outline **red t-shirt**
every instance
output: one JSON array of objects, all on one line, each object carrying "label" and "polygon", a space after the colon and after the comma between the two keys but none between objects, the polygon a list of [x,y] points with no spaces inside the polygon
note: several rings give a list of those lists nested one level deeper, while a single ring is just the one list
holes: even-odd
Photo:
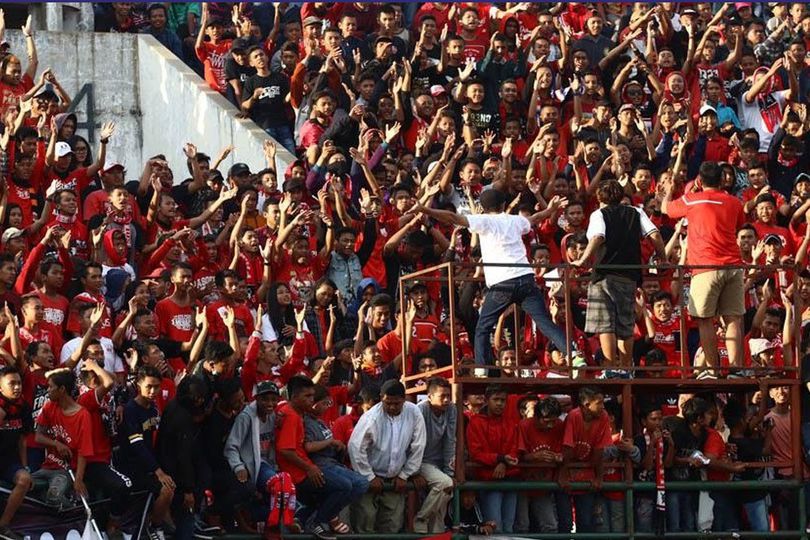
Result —
[{"label": "red t-shirt", "polygon": [[[717,459],[727,459],[726,445],[719,432],[712,428],[706,428],[707,432],[707,437],[702,450],[704,454],[711,454]],[[709,468],[707,471],[707,479],[710,481],[730,481],[732,475],[727,472],[714,470]]]},{"label": "red t-shirt", "polygon": [[[402,353],[402,340],[395,331],[391,331],[376,342],[376,344],[385,364],[392,362],[396,357]],[[419,340],[411,339],[410,347],[408,352],[411,359],[420,354],[427,351],[427,347]],[[414,366],[411,366],[411,370],[414,371]]]},{"label": "red t-shirt", "polygon": [[[69,302],[67,298],[58,294],[56,298],[52,298],[39,290],[37,294],[43,306],[44,315],[40,326],[51,334],[52,338],[60,350],[64,342],[64,336],[65,324],[69,307]],[[54,351],[55,355],[58,352]]]},{"label": "red t-shirt", "polygon": [[[520,421],[518,429],[518,449],[521,455],[533,453],[543,450],[551,451],[557,453],[562,453],[562,443],[564,432],[564,425],[562,421],[558,419],[552,429],[546,431],[542,431],[537,427],[535,419],[531,418],[527,418]],[[541,481],[552,481],[556,478],[557,468],[539,468],[537,469],[529,469],[526,479]]]},{"label": "red t-shirt", "polygon": [[[689,234],[689,248],[687,252],[687,265],[710,265],[717,266],[742,264],[742,258],[736,242],[736,233],[745,222],[742,203],[736,197],[717,190],[709,190],[696,193],[688,193],[676,200],[670,202],[667,209],[667,215],[674,220],[685,216],[688,220]],[[712,269],[693,269],[694,275]]]},{"label": "red t-shirt", "polygon": [[[155,314],[157,321],[158,332],[162,337],[179,342],[186,342],[190,340],[194,331],[195,319],[194,308],[192,305],[181,307],[171,298],[167,298],[157,303],[155,307]],[[169,362],[175,370],[180,370],[184,369],[184,365],[181,359],[177,358],[169,358]]]},{"label": "red t-shirt", "polygon": [[77,402],[87,410],[90,414],[92,430],[92,446],[95,454],[86,458],[88,462],[93,462],[110,463],[111,457],[111,443],[104,426],[102,415],[108,408],[109,396],[106,394],[101,403],[99,403],[96,390],[89,389],[78,397]]},{"label": "red t-shirt", "polygon": [[[73,415],[67,415],[59,408],[55,402],[48,401],[43,407],[37,419],[37,425],[47,428],[51,438],[64,444],[72,451],[71,461],[69,465],[75,472],[77,465],[78,457],[82,456],[88,459],[94,456],[92,429],[92,421],[90,413],[83,406]],[[66,468],[66,464],[61,456],[50,447],[46,447],[46,456],[41,468],[53,470],[62,470]]]},{"label": "red t-shirt", "polygon": [[[603,412],[600,417],[593,421],[586,427],[581,407],[577,407],[568,414],[565,420],[562,445],[573,449],[573,460],[580,463],[589,462],[593,459],[593,453],[602,449],[612,444],[611,430],[607,413]],[[589,481],[593,479],[595,472],[593,468],[588,467],[584,468],[569,468],[571,481]]]},{"label": "red t-shirt", "polygon": [[[69,189],[75,192],[77,197],[81,197],[82,192],[87,188],[90,183],[91,179],[88,175],[87,168],[82,167],[69,172],[63,176],[59,175],[53,168],[47,168],[42,188],[46,191],[53,185],[55,186],[54,192],[65,189]],[[78,205],[80,219],[81,219],[82,205]]]},{"label": "red t-shirt", "polygon": [[72,306],[75,308],[71,310],[68,320],[67,330],[76,334],[80,334],[81,328],[77,308],[83,304],[105,304],[104,314],[101,321],[98,334],[102,337],[111,338],[113,331],[110,309],[107,305],[103,295],[94,295],[86,291],[76,295],[73,299]]},{"label": "red t-shirt", "polygon": [[[668,366],[681,366],[681,362],[679,350],[680,348],[680,322],[679,318],[673,315],[667,322],[659,321],[655,316],[651,317],[655,331],[653,341],[654,345],[665,353]],[[671,378],[680,378],[682,371],[674,370],[665,372],[665,376]]]},{"label": "red t-shirt", "polygon": [[13,86],[0,81],[0,114],[4,118],[6,113],[10,106],[19,104],[20,98],[23,95],[34,86],[34,80],[26,73],[24,73],[19,83]]},{"label": "red t-shirt", "polygon": [[284,457],[282,450],[294,450],[296,455],[308,463],[312,463],[304,449],[305,429],[303,419],[293,408],[289,403],[285,403],[277,410],[277,420],[279,424],[276,437],[276,452],[279,469],[290,473],[293,483],[297,484],[303,481],[307,476],[306,472]]},{"label": "red t-shirt", "polygon": [[228,57],[232,42],[232,40],[224,40],[215,45],[208,41],[203,42],[200,47],[196,49],[196,54],[198,58],[204,65],[204,73],[206,81],[212,89],[224,94],[227,87],[224,68],[225,62]]},{"label": "red t-shirt", "polygon": [[[222,318],[225,313],[226,302],[219,299],[206,307],[206,317],[209,323],[208,339],[228,342],[228,332]],[[240,337],[248,337],[254,332],[254,326],[253,317],[248,307],[245,304],[231,305],[234,312],[237,335]]]}]

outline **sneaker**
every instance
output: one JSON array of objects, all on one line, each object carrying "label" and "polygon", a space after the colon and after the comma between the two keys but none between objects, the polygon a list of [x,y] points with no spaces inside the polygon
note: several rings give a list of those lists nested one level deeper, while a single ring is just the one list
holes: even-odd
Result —
[{"label": "sneaker", "polygon": [[605,369],[599,378],[604,379],[633,379],[632,373],[628,370],[624,369]]},{"label": "sneaker", "polygon": [[311,528],[308,532],[318,540],[337,540],[337,536],[332,533],[328,528],[320,524],[317,524]]},{"label": "sneaker", "polygon": [[195,519],[194,528],[195,532],[203,533],[220,534],[224,533],[222,527],[216,526],[212,526],[207,523],[203,520],[197,515],[195,515]]},{"label": "sneaker", "polygon": [[697,380],[713,380],[717,379],[717,376],[710,370],[706,370],[698,373],[697,377]]},{"label": "sneaker", "polygon": [[166,540],[166,537],[163,528],[159,527],[152,527],[148,532],[149,540]]},{"label": "sneaker", "polygon": [[18,534],[9,527],[8,526],[0,527],[0,539],[9,540],[24,540],[24,537],[22,535]]}]

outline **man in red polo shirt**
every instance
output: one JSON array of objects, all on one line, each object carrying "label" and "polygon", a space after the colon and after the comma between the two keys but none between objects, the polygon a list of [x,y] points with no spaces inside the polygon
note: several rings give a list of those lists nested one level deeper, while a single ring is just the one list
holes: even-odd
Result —
[{"label": "man in red polo shirt", "polygon": [[[738,199],[720,189],[721,175],[720,165],[715,162],[704,162],[700,167],[699,175],[703,188],[703,192],[687,193],[677,200],[672,200],[673,184],[666,184],[661,210],[672,219],[687,218],[689,225],[689,244],[687,254],[687,264],[709,266],[742,265],[742,259],[736,243],[736,234],[745,222],[742,204]],[[689,314],[697,320],[707,365],[713,367],[718,365],[717,341],[713,320],[717,316],[723,317],[726,329],[726,342],[731,366],[742,367],[742,317],[745,312],[743,280],[743,270],[738,268],[726,269],[714,269],[697,268],[692,270],[693,274],[690,290]]]},{"label": "man in red polo shirt", "polygon": [[[276,440],[277,459],[280,469],[289,473],[296,488],[298,499],[306,508],[302,515],[306,531],[319,539],[335,538],[331,533],[330,523],[344,506],[347,493],[340,486],[330,485],[320,468],[312,462],[304,447],[305,435],[304,416],[312,413],[315,392],[314,383],[307,377],[296,375],[291,378],[287,384],[289,401],[278,409],[277,414],[278,429]],[[304,519],[303,515],[308,515],[310,519]]]}]

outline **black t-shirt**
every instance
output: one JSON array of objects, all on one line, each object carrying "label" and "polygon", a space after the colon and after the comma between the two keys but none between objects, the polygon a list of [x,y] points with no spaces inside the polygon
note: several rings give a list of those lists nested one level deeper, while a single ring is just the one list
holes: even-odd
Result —
[{"label": "black t-shirt", "polygon": [[33,432],[33,418],[31,408],[23,399],[12,400],[8,399],[0,394],[0,407],[5,413],[5,417],[0,426],[0,457],[5,464],[19,462],[18,451],[20,438],[29,433]]},{"label": "black t-shirt", "polygon": [[207,419],[204,428],[201,432],[203,441],[203,445],[207,461],[213,471],[228,471],[230,468],[224,456],[224,449],[225,443],[233,425],[233,419],[223,416],[221,412],[215,407]]},{"label": "black t-shirt", "polygon": [[[693,435],[684,419],[677,417],[669,417],[665,419],[665,428],[670,429],[675,446],[676,457],[681,458],[686,458],[691,456],[694,451],[702,451],[703,445],[706,437],[705,432],[698,436]],[[682,480],[695,481],[700,480],[699,470],[693,467],[674,465],[666,471],[666,481]]]},{"label": "black t-shirt", "polygon": [[231,56],[225,60],[224,71],[226,80],[229,81],[237,78],[243,85],[247,80],[249,78],[256,74],[255,68],[245,65],[241,65]]},{"label": "black t-shirt", "polygon": [[[747,462],[754,462],[763,461],[764,439],[760,438],[746,437],[729,437],[727,442],[736,446],[736,461]],[[763,498],[767,495],[767,491],[748,490],[736,491],[737,500],[741,503],[753,502]],[[759,468],[754,469],[746,469],[741,473],[735,474],[734,480],[748,481],[752,481],[762,480],[765,469]]]},{"label": "black t-shirt", "polygon": [[243,101],[252,96],[256,89],[262,88],[263,91],[250,110],[250,116],[261,128],[278,127],[288,124],[286,97],[290,90],[289,81],[286,76],[273,71],[269,76],[255,75],[246,79],[243,90]]}]

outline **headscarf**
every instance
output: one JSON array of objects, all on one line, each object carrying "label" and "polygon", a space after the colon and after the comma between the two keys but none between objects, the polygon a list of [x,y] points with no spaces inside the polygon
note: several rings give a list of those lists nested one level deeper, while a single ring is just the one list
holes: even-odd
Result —
[{"label": "headscarf", "polygon": [[127,263],[127,252],[125,248],[124,254],[119,254],[114,245],[113,239],[115,232],[122,234],[126,237],[122,231],[118,229],[113,229],[105,232],[103,238],[103,248],[110,262],[110,266],[122,266]]},{"label": "headscarf", "polygon": [[[664,82],[664,92],[662,101],[666,101],[675,104],[673,105],[679,104],[683,110],[689,110],[691,97],[688,88],[688,83],[686,78],[681,71],[674,71],[668,74]],[[670,88],[671,80],[675,75],[679,75],[682,79],[684,83],[684,90],[679,94],[673,94]]]}]

